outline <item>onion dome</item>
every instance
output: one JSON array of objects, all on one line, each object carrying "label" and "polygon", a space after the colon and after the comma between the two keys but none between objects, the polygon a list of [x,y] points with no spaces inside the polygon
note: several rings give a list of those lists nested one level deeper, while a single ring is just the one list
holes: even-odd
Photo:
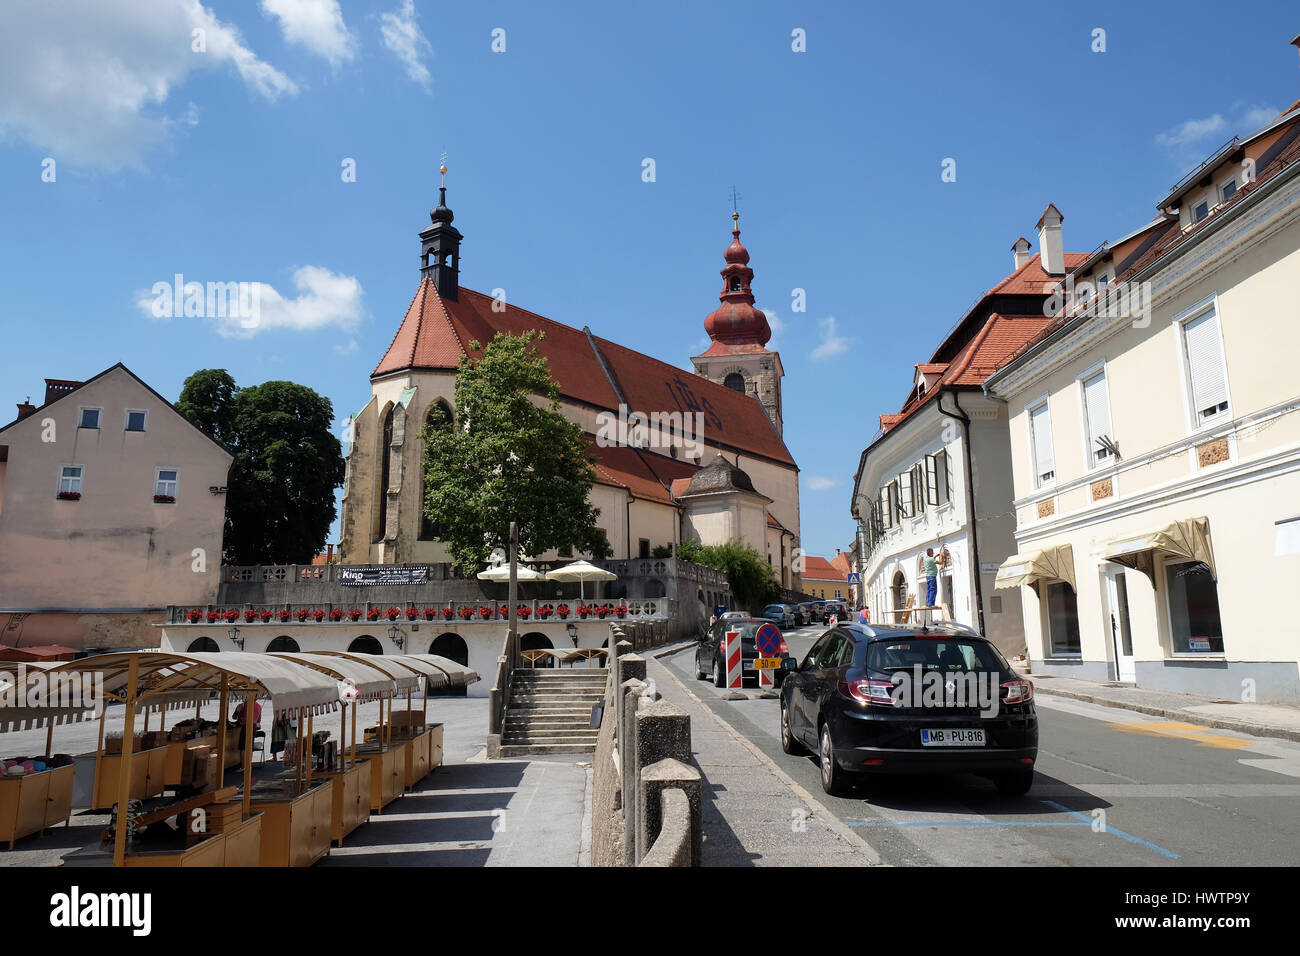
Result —
[{"label": "onion dome", "polygon": [[728,345],[751,345],[764,346],[771,339],[771,330],[764,313],[755,307],[751,286],[754,271],[748,267],[749,255],[739,237],[738,213],[733,213],[733,241],[723,254],[727,264],[721,273],[725,283],[719,297],[721,305],[705,319],[705,329],[713,342]]}]

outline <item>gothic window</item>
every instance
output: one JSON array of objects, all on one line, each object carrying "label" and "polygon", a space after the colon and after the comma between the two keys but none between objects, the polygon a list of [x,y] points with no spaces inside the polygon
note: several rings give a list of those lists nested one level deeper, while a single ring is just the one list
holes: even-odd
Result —
[{"label": "gothic window", "polygon": [[390,481],[391,448],[393,437],[393,424],[394,406],[390,404],[387,408],[382,423],[382,439],[379,449],[379,459],[378,506],[377,510],[378,520],[374,535],[374,542],[382,541],[387,531],[388,490]]},{"label": "gothic window", "polygon": [[746,393],[746,383],[743,375],[737,372],[733,372],[726,376],[723,383],[725,387],[742,394]]}]

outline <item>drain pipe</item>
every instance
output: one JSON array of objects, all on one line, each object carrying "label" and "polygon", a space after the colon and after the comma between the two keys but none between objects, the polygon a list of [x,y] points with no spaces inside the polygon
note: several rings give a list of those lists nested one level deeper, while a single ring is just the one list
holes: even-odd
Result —
[{"label": "drain pipe", "polygon": [[[943,388],[937,398],[937,407],[941,415],[961,422],[963,431],[962,440],[966,477],[967,517],[970,530],[972,573],[976,601],[977,625],[980,634],[986,636],[985,627],[978,543],[978,530],[974,499],[973,474],[970,434],[970,417],[961,409],[958,392]],[[956,409],[955,414],[946,410],[943,405],[944,392],[951,392]]]}]

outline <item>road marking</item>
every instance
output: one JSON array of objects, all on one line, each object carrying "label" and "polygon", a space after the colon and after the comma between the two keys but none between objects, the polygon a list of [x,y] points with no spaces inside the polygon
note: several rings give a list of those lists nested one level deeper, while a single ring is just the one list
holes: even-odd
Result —
[{"label": "road marking", "polygon": [[[1181,859],[1180,855],[1143,839],[1112,826],[1107,823],[1103,832],[1116,835],[1130,842],[1141,845],[1172,859]],[[1050,800],[1041,800],[1040,802],[1047,806],[1077,818],[1091,827],[1093,822],[1092,818]]]},{"label": "road marking", "polygon": [[928,821],[845,821],[846,825],[856,827],[879,827],[883,828],[900,827],[1078,827],[1091,826],[1091,822],[1067,821],[947,821],[932,820]]},{"label": "road marking", "polygon": [[1198,745],[1221,749],[1240,749],[1250,746],[1251,740],[1227,736],[1207,728],[1179,721],[1144,721],[1142,722],[1107,723],[1110,728],[1125,732],[1141,734],[1146,736],[1194,740]]}]

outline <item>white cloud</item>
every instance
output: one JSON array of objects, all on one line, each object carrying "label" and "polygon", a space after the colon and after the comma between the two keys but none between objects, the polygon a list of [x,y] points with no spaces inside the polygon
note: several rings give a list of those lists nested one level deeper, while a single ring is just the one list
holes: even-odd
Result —
[{"label": "white cloud", "polygon": [[408,77],[427,91],[431,90],[431,75],[421,58],[432,54],[431,45],[417,24],[413,0],[404,0],[396,11],[383,14],[380,19],[382,40],[386,48],[396,55],[403,64]]},{"label": "white cloud", "polygon": [[281,32],[287,42],[299,45],[325,59],[334,67],[352,60],[356,53],[356,41],[345,25],[338,0],[261,0],[260,6],[263,13],[277,18]]},{"label": "white cloud", "polygon": [[[195,297],[196,309],[188,318],[210,321],[221,336],[231,338],[249,338],[271,329],[311,331],[333,326],[351,332],[364,315],[362,304],[363,289],[358,279],[317,266],[303,266],[294,271],[293,282],[298,295],[287,298],[267,282],[245,283],[256,288],[244,293],[242,299],[231,298],[229,308],[221,309],[222,293],[213,293],[208,282],[199,283],[206,294]],[[135,304],[147,317],[183,320],[183,306],[192,283],[200,282],[195,276],[183,277],[184,287],[178,297],[174,292],[175,280],[170,278],[136,294]],[[353,349],[349,345],[342,354]]]},{"label": "white cloud", "polygon": [[840,486],[840,480],[817,475],[809,475],[806,480],[806,484],[809,489],[813,491],[821,491]]},{"label": "white cloud", "polygon": [[821,361],[841,354],[848,350],[853,344],[853,339],[841,336],[837,332],[837,320],[833,315],[819,321],[822,338],[820,343],[811,353],[811,358],[815,361]]},{"label": "white cloud", "polygon": [[358,343],[355,339],[351,339],[345,344],[340,345],[336,344],[333,349],[337,354],[346,356],[357,352],[359,347]]},{"label": "white cloud", "polygon": [[1244,136],[1254,132],[1275,118],[1279,112],[1278,108],[1267,106],[1252,106],[1243,110],[1244,103],[1234,103],[1231,112],[1237,117],[1230,121],[1219,112],[1203,118],[1188,120],[1171,129],[1156,135],[1155,142],[1160,146],[1180,156],[1190,150],[1212,148],[1227,140],[1234,134]]},{"label": "white cloud", "polygon": [[774,351],[778,350],[778,340],[784,332],[786,328],[784,323],[776,312],[770,309],[761,309],[766,317],[772,333],[772,336],[766,347]]},{"label": "white cloud", "polygon": [[250,90],[269,101],[298,91],[293,81],[245,47],[238,29],[221,21],[197,0],[66,0],[8,5],[0,38],[0,134],[47,151],[55,160],[113,170],[140,166],[144,153],[168,139],[175,128],[195,125],[198,114],[192,104],[173,115],[165,109],[170,93],[198,70],[232,68]]},{"label": "white cloud", "polygon": [[1198,143],[1212,135],[1217,135],[1226,131],[1228,126],[1227,121],[1218,113],[1206,118],[1189,120],[1165,132],[1156,135],[1157,144],[1167,149]]}]

